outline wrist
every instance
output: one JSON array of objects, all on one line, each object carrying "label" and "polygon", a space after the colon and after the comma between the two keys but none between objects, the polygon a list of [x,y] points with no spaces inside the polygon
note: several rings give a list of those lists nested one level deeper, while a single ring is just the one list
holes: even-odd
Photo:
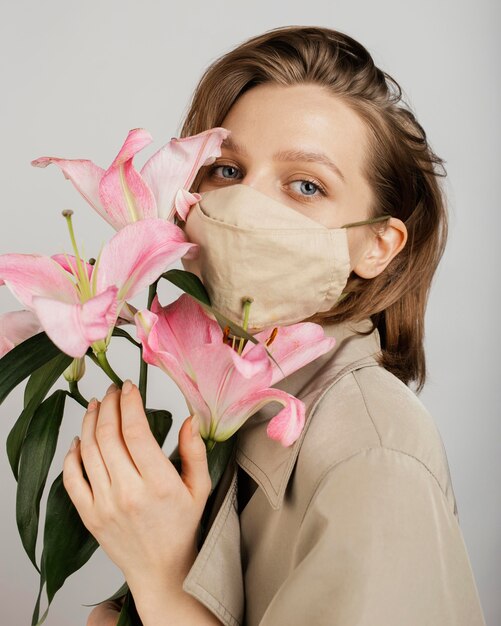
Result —
[{"label": "wrist", "polygon": [[182,580],[176,583],[168,582],[163,584],[157,580],[147,586],[136,587],[129,585],[132,594],[134,598],[135,606],[143,626],[170,626],[174,624],[178,626],[192,626],[196,624],[200,626],[213,626],[222,624],[211,611],[192,596],[184,591],[182,587]]}]

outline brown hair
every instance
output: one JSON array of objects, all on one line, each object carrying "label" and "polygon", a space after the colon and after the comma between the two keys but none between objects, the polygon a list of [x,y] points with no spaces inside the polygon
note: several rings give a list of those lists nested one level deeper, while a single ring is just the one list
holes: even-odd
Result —
[{"label": "brown hair", "polygon": [[[386,213],[403,220],[409,233],[406,245],[392,260],[381,274],[371,279],[361,278],[352,271],[345,290],[348,294],[330,311],[312,316],[309,321],[333,323],[370,317],[381,336],[380,364],[393,373],[406,384],[416,380],[418,393],[426,381],[426,367],[423,343],[425,310],[433,277],[445,247],[448,228],[446,198],[438,177],[445,177],[444,161],[432,151],[424,130],[403,98],[401,88],[393,78],[377,67],[368,51],[348,35],[326,28],[310,26],[287,26],[269,30],[261,35],[251,38],[213,62],[205,71],[193,95],[180,135],[184,137],[221,125],[226,115],[239,96],[257,84],[272,83],[286,86],[303,83],[312,83],[326,87],[359,114],[366,124],[370,144],[363,171],[376,199],[370,211],[370,218]],[[197,190],[206,170],[201,168],[190,190]]]}]

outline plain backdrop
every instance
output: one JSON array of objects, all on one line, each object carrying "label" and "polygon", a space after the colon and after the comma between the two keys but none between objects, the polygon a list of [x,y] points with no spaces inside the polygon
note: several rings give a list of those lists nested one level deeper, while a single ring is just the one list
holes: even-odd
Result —
[{"label": "plain backdrop", "polygon": [[[85,242],[85,254],[92,257],[114,232],[77,193],[55,165],[43,170],[31,168],[30,160],[43,155],[90,159],[107,169],[130,129],[145,126],[155,139],[135,160],[138,170],[150,155],[180,131],[181,121],[198,78],[209,63],[249,37],[281,25],[320,25],[346,32],[368,48],[377,64],[397,79],[427,133],[432,147],[446,162],[451,225],[447,250],[434,280],[426,317],[426,344],[429,378],[420,398],[435,418],[446,448],[459,510],[460,523],[488,625],[501,624],[501,556],[499,479],[501,475],[500,369],[497,354],[500,347],[500,139],[500,5],[496,0],[407,2],[400,0],[341,2],[335,0],[226,2],[95,1],[80,3],[64,0],[2,2],[0,24],[1,109],[0,122],[1,201],[0,253],[15,252],[51,254],[71,249],[61,209],[72,208],[78,241]],[[4,626],[29,626],[38,587],[38,576],[22,549],[15,522],[15,484],[5,453],[5,440],[21,409],[23,384],[0,407],[0,550],[0,623]],[[100,549],[83,569],[70,578],[54,599],[46,624],[50,626],[84,626],[89,609],[83,606],[106,598],[123,582],[121,574]],[[179,425],[189,415],[180,392],[161,372],[150,369],[149,406],[171,408],[175,422],[164,448],[167,454],[175,447]],[[62,459],[73,436],[79,434],[83,410],[69,399],[48,485],[61,470]],[[116,338],[109,357],[122,377],[137,379],[139,361],[134,347]],[[91,364],[80,388],[86,397],[104,394],[108,381]],[[0,312],[21,308],[5,287],[0,289]],[[180,293],[162,284],[161,301],[172,299]],[[145,293],[132,302],[143,307]]]}]

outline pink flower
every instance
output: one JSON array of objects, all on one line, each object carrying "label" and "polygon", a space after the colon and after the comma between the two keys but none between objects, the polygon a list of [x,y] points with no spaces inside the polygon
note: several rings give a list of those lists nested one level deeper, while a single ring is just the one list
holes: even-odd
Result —
[{"label": "pink flower", "polygon": [[55,163],[90,205],[117,231],[129,223],[148,218],[161,218],[172,222],[175,214],[184,220],[191,206],[200,200],[201,196],[188,191],[200,168],[211,163],[221,154],[220,145],[230,132],[222,127],[217,127],[186,138],[174,138],[155,153],[144,165],[139,173],[132,164],[133,156],[152,141],[151,133],[141,128],[131,130],[118,154],[109,168],[104,170],[89,160],[41,157],[30,162],[33,166],[42,167]]},{"label": "pink flower", "polygon": [[0,358],[16,346],[42,330],[38,319],[35,314],[27,310],[21,310],[19,311],[13,311],[0,315]]},{"label": "pink flower", "polygon": [[[104,246],[95,265],[86,264],[77,256],[56,255],[52,258],[33,254],[0,254],[0,285],[4,282],[18,300],[28,309],[35,313],[42,327],[53,342],[65,353],[75,358],[83,356],[90,345],[96,353],[105,351],[116,321],[126,300],[154,282],[170,264],[186,254],[193,254],[198,246],[187,241],[182,230],[169,222],[159,219],[147,219],[126,226],[112,237]],[[131,315],[128,310],[124,317]]]},{"label": "pink flower", "polygon": [[[270,386],[331,349],[335,343],[335,338],[326,337],[320,325],[306,322],[275,329],[273,333],[266,329],[254,336],[260,343],[247,342],[240,354],[224,341],[224,335],[217,322],[209,318],[200,305],[187,294],[182,294],[178,300],[165,307],[160,306],[157,296],[153,301],[151,311],[141,310],[135,316],[138,336],[142,343],[144,361],[161,368],[176,382],[185,397],[190,413],[199,415],[201,436],[210,442],[224,441],[233,435],[249,417],[266,404],[275,401],[284,407],[268,424],[267,435],[288,447],[298,438],[304,425],[304,403],[283,391]],[[280,366],[282,372],[268,356],[264,344],[267,340],[272,354]]]}]

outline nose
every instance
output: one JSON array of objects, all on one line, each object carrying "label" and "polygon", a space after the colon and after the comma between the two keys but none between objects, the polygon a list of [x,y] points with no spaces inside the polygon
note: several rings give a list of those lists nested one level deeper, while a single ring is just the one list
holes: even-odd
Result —
[{"label": "nose", "polygon": [[279,183],[275,181],[271,173],[266,171],[256,172],[247,171],[246,175],[238,181],[262,193],[279,201],[281,200]]}]

